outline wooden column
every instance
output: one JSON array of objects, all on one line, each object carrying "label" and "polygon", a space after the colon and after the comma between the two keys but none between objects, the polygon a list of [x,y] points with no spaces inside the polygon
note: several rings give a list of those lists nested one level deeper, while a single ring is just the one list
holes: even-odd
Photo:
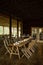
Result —
[{"label": "wooden column", "polygon": [[23,34],[23,22],[21,22],[21,37]]},{"label": "wooden column", "polygon": [[39,42],[40,37],[39,39],[39,28],[37,28],[37,39]]},{"label": "wooden column", "polygon": [[10,25],[9,26],[10,32],[9,30],[10,34],[10,38],[11,40],[12,33],[12,29],[11,31],[12,25],[12,17],[10,15],[9,23]]},{"label": "wooden column", "polygon": [[17,39],[19,35],[19,31],[18,33],[19,29],[19,20],[17,18]]}]

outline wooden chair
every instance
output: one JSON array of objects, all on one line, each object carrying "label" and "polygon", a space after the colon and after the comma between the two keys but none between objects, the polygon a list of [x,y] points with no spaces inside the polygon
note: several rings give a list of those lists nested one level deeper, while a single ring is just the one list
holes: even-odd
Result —
[{"label": "wooden chair", "polygon": [[30,56],[27,52],[27,50],[28,49],[25,48],[21,49],[21,50],[23,54],[22,58],[24,55],[28,60],[30,57]]},{"label": "wooden chair", "polygon": [[10,54],[10,58],[11,58],[13,51],[12,53],[13,47],[11,50],[11,48],[8,44],[8,42],[5,38],[4,41],[4,45],[6,49],[6,53],[5,54],[9,53]]},{"label": "wooden chair", "polygon": [[4,39],[4,45],[6,49],[6,53],[5,54],[9,53],[10,55],[10,59],[12,55],[18,55],[18,56],[20,60],[20,56],[19,52],[18,47],[15,47],[11,45],[13,44],[9,45],[7,39]]},{"label": "wooden chair", "polygon": [[33,42],[32,40],[33,44],[32,46],[32,43],[30,47],[29,45],[27,49],[26,47],[21,49],[21,50],[23,54],[23,56],[25,56],[28,60],[30,58],[35,51],[36,48],[34,47],[37,47],[35,41]]}]

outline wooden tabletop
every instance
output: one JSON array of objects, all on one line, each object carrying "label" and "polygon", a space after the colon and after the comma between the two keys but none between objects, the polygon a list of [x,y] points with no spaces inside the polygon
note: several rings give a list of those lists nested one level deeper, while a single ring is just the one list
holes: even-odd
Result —
[{"label": "wooden tabletop", "polygon": [[32,39],[32,37],[28,37],[30,38],[27,38],[21,41],[16,42],[12,44],[9,44],[9,46],[16,46],[20,47],[28,43],[26,42]]}]

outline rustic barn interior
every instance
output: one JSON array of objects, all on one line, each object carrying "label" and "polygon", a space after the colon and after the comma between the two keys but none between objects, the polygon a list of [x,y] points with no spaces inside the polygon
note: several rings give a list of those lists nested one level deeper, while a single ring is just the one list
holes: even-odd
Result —
[{"label": "rustic barn interior", "polygon": [[40,1],[36,0],[0,0],[0,65],[43,65],[43,0],[38,0]]}]

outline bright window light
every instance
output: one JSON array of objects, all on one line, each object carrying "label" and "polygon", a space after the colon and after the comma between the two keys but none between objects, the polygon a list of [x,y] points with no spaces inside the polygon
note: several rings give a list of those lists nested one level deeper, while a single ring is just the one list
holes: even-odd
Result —
[{"label": "bright window light", "polygon": [[21,35],[21,28],[19,26],[19,38]]},{"label": "bright window light", "polygon": [[9,27],[4,27],[4,34],[9,34]]},{"label": "bright window light", "polygon": [[17,28],[14,28],[14,37],[17,36]]},{"label": "bright window light", "polygon": [[39,30],[39,33],[43,32],[42,31],[41,27]]},{"label": "bright window light", "polygon": [[12,26],[12,36],[14,33],[13,27]]},{"label": "bright window light", "polygon": [[0,26],[0,35],[4,34],[3,33],[3,26]]}]

